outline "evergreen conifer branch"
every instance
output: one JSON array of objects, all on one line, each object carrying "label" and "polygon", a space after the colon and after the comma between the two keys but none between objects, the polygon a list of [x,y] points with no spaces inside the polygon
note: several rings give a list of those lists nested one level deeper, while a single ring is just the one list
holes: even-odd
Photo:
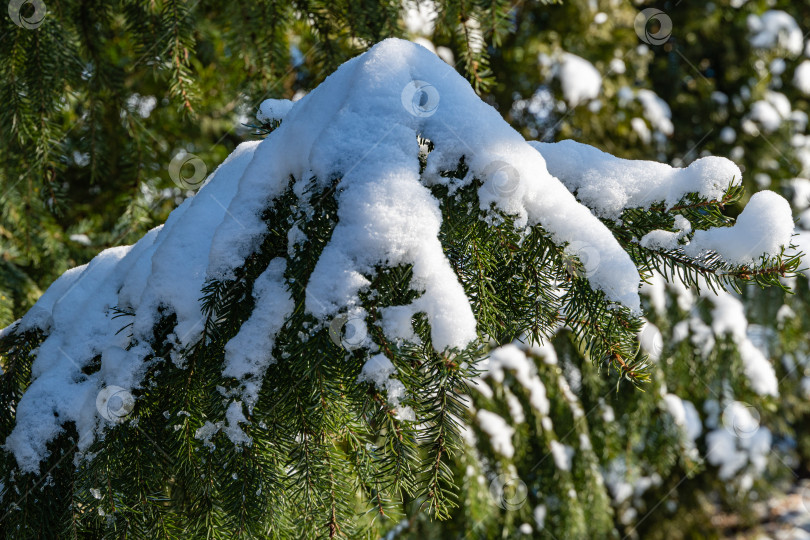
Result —
[{"label": "evergreen conifer branch", "polygon": [[[527,508],[459,508],[458,500],[471,501],[492,476],[516,470],[530,487],[532,507],[538,507],[542,488],[564,495],[548,522],[581,537],[611,528],[610,496],[601,481],[601,456],[625,455],[667,471],[676,466],[678,453],[670,449],[657,456],[641,446],[646,439],[653,448],[687,445],[686,435],[662,403],[667,366],[652,362],[639,350],[638,335],[643,327],[637,313],[610,300],[590,282],[588,265],[540,225],[517,229],[517,217],[480,205],[480,190],[491,188],[462,154],[455,169],[439,173],[443,185],[421,178],[439,202],[442,219],[439,240],[476,316],[478,338],[465,349],[434,350],[428,317],[418,312],[410,321],[415,338],[393,338],[384,330],[385,308],[409,305],[420,297],[412,265],[364,267],[360,273],[368,284],[357,296],[370,339],[365,348],[347,347],[342,330],[333,328],[348,308],[318,319],[310,308],[312,275],[337,226],[342,178],[290,178],[280,195],[264,202],[262,238],[227,277],[212,274],[201,289],[202,331],[190,342],[177,335],[182,327],[171,305],[160,305],[150,340],[135,334],[135,311],[127,304],[111,308],[130,351],[147,341],[153,351],[142,358],[146,375],[134,391],[135,407],[130,418],[109,428],[85,453],[75,451],[80,434],[70,422],[49,445],[50,454],[42,467],[53,472],[55,501],[31,496],[41,480],[34,475],[18,475],[10,461],[2,463],[2,495],[21,494],[20,511],[6,523],[46,537],[55,527],[77,534],[99,535],[110,531],[133,536],[217,536],[224,530],[242,536],[294,536],[354,536],[392,529],[388,520],[402,517],[407,528],[426,521],[419,509],[453,529],[452,519],[462,513],[466,526],[514,528],[535,518]],[[672,208],[628,209],[619,221],[605,222],[645,276],[658,269],[689,284],[728,284],[741,279],[774,286],[797,269],[798,256],[780,254],[753,268],[727,265],[714,252],[695,259],[678,250],[645,249],[637,239],[653,230],[673,230],[675,215],[686,217],[698,229],[729,225],[723,209],[742,195],[733,187],[722,197],[706,201],[689,195]],[[257,280],[277,258],[286,262],[282,282],[294,305],[277,334],[265,370],[239,379],[222,374],[227,347],[259,308]],[[16,402],[31,380],[30,362],[45,333],[38,335],[7,333],[0,346],[4,367],[0,388],[11,397],[0,433],[7,436],[13,426]],[[611,428],[587,416],[620,381],[651,384],[653,398],[644,401],[635,392],[620,406],[639,417],[623,449]],[[490,398],[474,387],[481,360],[511,346],[527,364],[525,372],[506,364],[506,377],[491,379]],[[708,360],[731,372],[722,382],[723,399],[733,399],[732,385],[753,396],[753,389],[735,373],[743,371],[740,354],[718,336],[719,352]],[[372,353],[390,362],[405,394],[398,400],[384,383],[362,378]],[[508,445],[496,444],[481,421],[482,402],[511,428]],[[326,4],[305,3],[318,9],[321,36],[341,34]],[[515,344],[515,340],[536,344],[554,342],[560,361]],[[435,142],[420,138],[420,164],[423,175]],[[82,374],[88,377],[102,368],[101,355],[86,360]],[[363,21],[364,34],[386,31],[379,21]],[[176,11],[165,25],[177,31],[184,24]],[[258,384],[257,403],[248,403],[246,387]],[[536,376],[541,386],[524,385],[523,376]],[[528,463],[537,454],[552,456],[544,463]],[[291,240],[296,226],[304,240]],[[587,391],[571,390],[577,380]],[[588,371],[591,363],[607,369]],[[231,419],[235,410],[245,421]],[[413,409],[415,421],[404,415]]]}]

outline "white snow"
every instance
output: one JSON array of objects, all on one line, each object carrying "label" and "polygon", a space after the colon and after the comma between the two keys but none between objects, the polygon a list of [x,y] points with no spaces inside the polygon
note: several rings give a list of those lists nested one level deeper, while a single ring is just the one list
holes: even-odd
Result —
[{"label": "white snow", "polygon": [[85,234],[72,234],[68,237],[71,241],[87,246],[91,245],[92,243],[89,237]]},{"label": "white snow", "polygon": [[736,265],[758,265],[761,255],[775,256],[779,254],[782,248],[789,246],[794,227],[790,205],[784,198],[774,192],[765,190],[754,194],[737,219],[736,223],[730,227],[721,227],[696,231],[690,243],[683,249],[687,255],[697,257],[709,251],[714,251],[726,261]]},{"label": "white snow", "polygon": [[16,332],[24,332],[38,328],[49,332],[54,322],[52,314],[54,304],[73,289],[80,279],[86,277],[85,271],[89,265],[85,264],[68,270],[59,277],[42,295],[27,313],[18,321],[5,330],[12,329]]},{"label": "white snow", "polygon": [[805,95],[810,95],[810,60],[803,60],[796,68],[794,72],[793,84],[797,89]]},{"label": "white snow", "polygon": [[295,306],[284,280],[284,272],[286,268],[286,261],[280,257],[271,261],[267,268],[256,280],[253,285],[254,309],[247,321],[244,322],[239,331],[225,346],[225,359],[222,376],[240,379],[244,388],[243,397],[250,412],[256,403],[262,383],[263,376],[268,366],[275,363],[272,353],[276,336],[283,326],[286,319],[293,311]]},{"label": "white snow", "polygon": [[743,368],[753,390],[759,394],[775,396],[779,395],[777,378],[773,367],[765,356],[748,337],[748,322],[745,316],[744,307],[740,301],[729,293],[720,291],[716,294],[706,290],[702,295],[713,303],[711,328],[715,335],[719,337],[726,335],[730,335],[737,345],[743,364]]},{"label": "white snow", "polygon": [[810,400],[810,377],[803,377],[800,382],[800,386],[801,394],[805,400]]},{"label": "white snow", "polygon": [[138,93],[134,93],[127,98],[126,105],[129,110],[135,112],[143,119],[145,119],[149,117],[157,104],[157,98],[154,96],[142,96]]},{"label": "white snow", "polygon": [[522,405],[517,397],[507,388],[505,390],[505,395],[510,414],[514,422],[518,424],[525,422],[525,416]]},{"label": "white snow", "polygon": [[680,426],[690,441],[693,442],[699,437],[702,432],[702,423],[699,415],[693,403],[687,400],[684,400],[674,394],[668,393],[664,395],[664,402],[676,425]]},{"label": "white snow", "polygon": [[389,404],[397,410],[397,418],[410,421],[415,420],[415,413],[411,408],[400,404],[400,400],[405,396],[405,385],[400,381],[391,376],[397,373],[396,368],[390,360],[383,354],[378,354],[369,358],[364,365],[358,378],[358,382],[372,382],[378,389],[386,391]]},{"label": "white snow", "polygon": [[209,421],[206,421],[203,426],[202,426],[196,430],[194,436],[195,438],[203,441],[204,446],[214,449],[214,446],[211,440],[216,434],[220,430],[221,425],[217,425]]},{"label": "white snow", "polygon": [[505,371],[510,370],[519,384],[529,392],[529,403],[542,416],[548,416],[550,408],[545,386],[539,377],[534,363],[523,351],[513,344],[507,344],[492,351],[489,356],[478,364],[478,368],[481,372],[480,378],[490,378],[499,383],[503,383],[505,379]]},{"label": "white snow", "polygon": [[653,91],[646,89],[640,89],[636,91],[636,96],[643,106],[645,117],[650,123],[653,128],[666,135],[671,135],[674,131],[674,127],[671,120],[671,110],[668,104]]},{"label": "white snow", "polygon": [[494,393],[491,387],[479,377],[476,377],[472,382],[472,387],[482,394],[486,399],[491,399],[494,397]]},{"label": "white snow", "polygon": [[[174,310],[179,320],[175,332],[180,343],[189,344],[203,327],[198,299],[203,284],[212,232],[225,213],[217,201],[227,203],[256,143],[244,143],[216,171],[217,180],[186,201],[172,213],[165,225],[152,230],[135,245],[105,250],[87,265],[68,271],[54,283],[20,322],[16,331],[38,328],[51,332],[40,346],[32,368],[32,381],[18,405],[16,426],[5,442],[5,448],[13,453],[21,470],[28,472],[38,472],[40,462],[47,454],[46,444],[61,433],[64,422],[74,421],[79,434],[78,451],[85,451],[95,438],[95,433],[110,424],[96,407],[96,396],[106,387],[115,385],[129,392],[138,386],[147,366],[143,359],[151,352],[148,343],[160,307]],[[113,318],[115,305],[136,311],[132,340],[123,332],[118,332],[125,323]],[[97,355],[101,355],[101,368],[90,376],[80,371]]]},{"label": "white snow", "polygon": [[642,350],[649,355],[652,360],[658,360],[662,354],[663,348],[663,337],[660,331],[655,325],[644,319],[644,325],[639,333],[638,337]]},{"label": "white snow", "polygon": [[607,467],[603,472],[603,478],[610,491],[614,503],[618,505],[630,498],[634,492],[633,486],[629,481],[630,477],[626,461],[623,457],[617,457],[609,462]]},{"label": "white snow", "polygon": [[810,207],[810,179],[802,178],[795,178],[790,181],[790,186],[793,191],[792,205],[798,210],[803,210]]},{"label": "white snow", "polygon": [[611,406],[604,401],[604,398],[599,398],[599,405],[602,411],[601,415],[602,419],[605,423],[610,423],[615,421],[615,412]]},{"label": "white snow", "polygon": [[710,432],[706,436],[707,453],[706,458],[709,463],[719,467],[718,475],[722,479],[726,480],[731,478],[746,465],[751,464],[756,471],[761,472],[767,463],[767,457],[771,449],[772,436],[769,429],[759,425],[759,420],[752,415],[752,408],[744,403],[734,401],[730,403],[724,410],[722,416],[723,426]]},{"label": "white snow", "polygon": [[256,115],[258,120],[262,122],[282,121],[285,117],[292,109],[295,104],[293,101],[282,99],[267,99],[262,102]]},{"label": "white snow", "polygon": [[776,317],[777,322],[781,324],[785,321],[796,317],[796,314],[791,307],[784,303],[777,312]]},{"label": "white snow", "polygon": [[778,384],[773,367],[763,353],[749,340],[745,340],[737,346],[743,362],[744,371],[751,384],[754,391],[761,395],[766,395],[779,396]]},{"label": "white snow", "polygon": [[687,219],[680,215],[676,215],[674,219],[674,227],[678,232],[673,232],[662,230],[653,230],[642,237],[640,241],[640,245],[646,248],[658,250],[674,250],[679,247],[681,239],[691,232],[691,224]]},{"label": "white snow", "polygon": [[641,291],[649,298],[651,306],[657,314],[664,314],[666,310],[666,280],[662,274],[654,271],[648,280],[642,284]]},{"label": "white snow", "polygon": [[747,17],[747,25],[751,33],[750,42],[753,47],[763,49],[783,48],[790,54],[796,56],[801,54],[804,44],[802,31],[793,17],[784,11],[778,10],[767,10],[760,17],[753,13]]},{"label": "white snow", "polygon": [[697,409],[691,401],[686,400],[682,400],[685,414],[685,426],[687,435],[693,442],[702,434],[703,428],[701,420]]},{"label": "white snow", "polygon": [[649,144],[652,140],[652,134],[649,128],[646,123],[642,118],[638,117],[631,118],[631,126],[636,133],[644,144]]},{"label": "white snow", "polygon": [[626,73],[626,65],[624,61],[620,58],[613,58],[610,62],[609,66],[611,73],[615,73],[620,75]]},{"label": "white snow", "polygon": [[575,107],[580,104],[598,97],[601,91],[602,79],[601,74],[589,61],[568,52],[564,52],[558,62],[557,72],[561,85],[564,98],[570,107]]},{"label": "white snow", "polygon": [[422,0],[417,3],[408,3],[405,12],[404,20],[407,30],[411,33],[430,37],[433,33],[437,16],[437,5],[431,0]]},{"label": "white snow", "polygon": [[483,409],[478,411],[476,415],[479,426],[489,437],[493,450],[508,459],[514,457],[514,447],[512,441],[512,437],[515,430],[500,416],[492,412]]},{"label": "white snow", "polygon": [[796,235],[793,239],[793,243],[797,246],[796,252],[802,252],[803,254],[801,267],[803,270],[803,274],[810,279],[810,231],[796,229]]},{"label": "white snow", "polygon": [[244,415],[241,402],[234,401],[230,403],[226,413],[226,424],[223,426],[223,430],[230,440],[237,445],[251,445],[252,441],[239,426],[239,424],[247,424],[248,422]]},{"label": "white snow", "polygon": [[640,160],[627,160],[615,157],[596,148],[570,140],[557,143],[530,143],[542,154],[549,172],[561,180],[569,190],[576,193],[578,199],[601,217],[617,219],[625,208],[648,208],[655,203],[665,203],[667,207],[675,206],[687,193],[695,193],[710,200],[721,198],[729,184],[740,184],[742,175],[738,166],[729,160],[721,157],[710,156],[698,159],[685,168],[674,168],[666,164]]},{"label": "white snow", "polygon": [[719,137],[721,141],[727,144],[731,144],[735,141],[737,136],[735,130],[729,126],[724,126],[719,133]]},{"label": "white snow", "polygon": [[770,133],[779,129],[783,122],[791,117],[791,106],[787,97],[781,93],[768,90],[764,95],[764,99],[756,101],[752,104],[748,115],[742,125],[744,130],[750,134],[757,135],[757,127],[750,122],[755,121],[766,133]]},{"label": "white snow", "polygon": [[384,388],[390,377],[397,372],[396,368],[390,360],[383,354],[377,354],[367,360],[359,375],[358,380],[362,382],[370,382],[380,389]]},{"label": "white snow", "polygon": [[[739,169],[723,158],[704,158],[681,170],[657,163],[624,161],[572,142],[532,147],[474,92],[461,75],[425,47],[391,38],[344,64],[319,86],[296,102],[264,101],[259,115],[284,122],[261,142],[242,143],[209,177],[200,190],[174,210],[164,225],[149,232],[133,246],[105,250],[87,265],[64,273],[12,330],[17,332],[38,327],[48,333],[32,365],[32,380],[17,407],[16,427],[4,443],[24,472],[36,472],[47,453],[47,444],[63,431],[64,422],[74,422],[79,434],[78,449],[81,454],[111,423],[96,408],[96,398],[105,388],[116,386],[129,393],[139,389],[154,352],[150,345],[156,321],[173,312],[177,321],[169,340],[175,347],[171,358],[183,369],[181,351],[199,342],[206,321],[200,305],[201,289],[208,279],[229,279],[259,247],[268,230],[261,214],[285,191],[291,178],[301,211],[313,210],[305,194],[325,191],[335,178],[338,222],[307,283],[305,309],[325,326],[338,315],[350,315],[365,324],[360,298],[379,266],[413,265],[411,288],[420,295],[411,305],[383,313],[383,325],[403,339],[414,338],[409,318],[418,312],[427,315],[434,349],[464,348],[478,338],[473,311],[438,239],[443,207],[428,188],[443,183],[453,192],[478,178],[480,207],[485,213],[494,208],[514,216],[517,230],[524,235],[527,227],[542,226],[559,246],[588,246],[600,264],[588,277],[591,286],[640,315],[639,274],[633,262],[597,215],[617,217],[623,207],[664,201],[671,206],[687,191],[716,197],[732,180],[739,181]],[[222,373],[241,384],[239,401],[232,401],[224,419],[212,419],[197,434],[206,444],[221,429],[237,444],[250,443],[241,427],[261,388],[264,372],[272,362],[273,342],[293,306],[284,281],[284,259],[275,259],[254,284],[255,311],[228,345]],[[532,407],[548,411],[545,389],[523,354],[507,350],[490,355],[494,371],[514,368],[519,383],[528,388]],[[593,95],[599,73],[568,58],[580,81],[573,86],[577,100]],[[505,456],[511,450],[511,432],[486,413],[478,413],[482,429],[492,433]],[[782,224],[767,211],[782,211],[778,205],[759,206],[751,199],[761,223]],[[420,176],[418,134],[435,143]],[[460,180],[439,175],[454,167],[464,155],[470,174]],[[388,377],[382,382],[390,400],[401,398],[401,382]],[[101,368],[88,376],[81,371],[98,355]],[[292,248],[305,240],[299,230],[286,236]],[[133,317],[113,319],[115,307],[134,313]],[[368,377],[376,378],[380,371],[369,368]],[[569,188],[587,204],[579,204]],[[118,332],[130,321],[129,332]],[[744,211],[737,225],[748,219]]]},{"label": "white snow", "polygon": [[574,453],[574,449],[557,441],[553,440],[549,443],[553,459],[557,468],[564,471],[571,471],[572,460]]},{"label": "white snow", "polygon": [[[759,100],[752,105],[750,110],[749,117],[759,123],[767,134],[778,129],[782,122],[782,119],[775,108],[768,102],[763,100]],[[754,133],[750,128],[745,130],[750,133]],[[743,127],[747,127],[746,123]]]},{"label": "white snow", "polygon": [[199,440],[203,441],[203,445],[213,450],[215,446],[212,440],[215,435],[222,430],[234,445],[242,445],[249,446],[252,444],[252,440],[242,429],[238,424],[247,424],[248,422],[244,415],[241,401],[233,401],[229,405],[226,411],[226,420],[215,422],[207,421],[199,428],[195,432],[194,437]]},{"label": "white snow", "polygon": [[539,530],[544,529],[544,524],[547,513],[545,505],[538,505],[533,511],[533,516],[538,529]]}]

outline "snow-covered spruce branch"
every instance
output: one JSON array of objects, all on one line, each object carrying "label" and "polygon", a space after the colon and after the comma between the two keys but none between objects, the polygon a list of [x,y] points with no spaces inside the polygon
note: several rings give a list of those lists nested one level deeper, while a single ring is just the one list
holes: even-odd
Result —
[{"label": "snow-covered spruce branch", "polygon": [[[160,521],[203,536],[215,524],[252,536],[285,535],[302,528],[317,536],[353,535],[380,520],[428,509],[439,518],[453,514],[458,465],[466,460],[470,384],[490,347],[519,339],[539,345],[562,327],[570,329],[572,345],[594,364],[612,366],[635,384],[647,379],[647,359],[638,353],[637,335],[642,327],[639,286],[655,267],[632,239],[640,230],[619,220],[642,208],[659,246],[685,238],[689,197],[721,201],[740,170],[722,158],[702,158],[683,170],[656,163],[623,161],[571,140],[556,144],[527,143],[448,66],[427,50],[407,42],[389,39],[347,63],[297,103],[270,101],[261,109],[265,119],[282,121],[262,142],[242,143],[210,177],[203,188],[133,246],[105,250],[87,265],[63,274],[24,318],[2,333],[4,422],[1,495],[27,511],[11,513],[8,523],[26,527],[26,515],[68,516],[85,530],[156,530]],[[783,260],[793,224],[778,195],[757,193],[731,228],[709,215],[669,263],[688,272],[703,265],[754,265],[758,259],[791,270],[794,262]],[[43,475],[52,475],[66,507],[56,513],[39,499],[15,496],[36,489]],[[554,372],[567,407],[580,410],[566,383]],[[569,464],[562,443],[550,446],[560,469]],[[499,432],[500,421],[484,414],[481,429]],[[110,495],[85,499],[101,478]],[[682,227],[672,233],[673,208],[680,205]]]},{"label": "snow-covered spruce branch", "polygon": [[[789,205],[783,198],[773,192],[765,191],[755,194],[736,221],[723,213],[726,206],[739,202],[744,195],[739,168],[731,162],[715,157],[701,158],[683,170],[652,162],[634,162],[614,157],[593,148],[570,141],[555,144],[534,143],[546,158],[550,171],[561,179],[577,198],[603,220],[641,269],[660,271],[683,281],[688,285],[707,285],[713,290],[721,290],[728,286],[738,290],[739,282],[754,281],[761,286],[785,286],[779,279],[794,275],[800,263],[800,253],[784,254],[791,246],[784,240],[792,234],[794,225]],[[573,163],[585,163],[580,171]]]}]

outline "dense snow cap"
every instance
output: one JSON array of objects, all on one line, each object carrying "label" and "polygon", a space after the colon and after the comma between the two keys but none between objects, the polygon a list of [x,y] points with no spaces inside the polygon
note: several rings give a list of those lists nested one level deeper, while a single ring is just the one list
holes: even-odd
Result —
[{"label": "dense snow cap", "polygon": [[721,198],[730,184],[740,184],[742,175],[740,169],[730,160],[720,157],[711,156],[698,159],[685,168],[675,168],[666,164],[649,161],[620,159],[594,147],[568,140],[557,143],[531,143],[543,156],[550,173],[560,179],[571,191],[576,193],[578,199],[601,217],[617,219],[626,208],[649,208],[652,204],[662,202],[668,207],[675,206],[687,193],[695,193],[711,200]]},{"label": "dense snow cap", "polygon": [[[199,302],[206,279],[229,279],[259,247],[268,229],[262,215],[290,184],[302,211],[313,211],[305,195],[327,189],[335,179],[338,220],[306,286],[306,311],[327,326],[339,316],[355,316],[362,331],[365,314],[359,298],[379,267],[412,266],[411,288],[420,295],[411,305],[381,312],[384,331],[404,340],[413,336],[409,314],[425,313],[435,349],[462,348],[477,339],[475,316],[438,237],[443,218],[442,202],[431,195],[430,185],[445,184],[453,191],[480,178],[479,198],[482,211],[494,207],[514,216],[518,228],[541,225],[554,241],[579,258],[584,253],[600,263],[586,272],[592,288],[603,291],[608,299],[640,314],[638,269],[607,227],[568,190],[573,189],[600,217],[614,214],[629,205],[644,205],[660,199],[672,205],[686,190],[715,195],[740,174],[737,168],[721,158],[705,158],[682,170],[647,162],[626,162],[573,142],[532,147],[478,96],[453,68],[419,45],[391,38],[343,65],[314,90],[295,103],[275,101],[263,103],[261,117],[284,122],[263,141],[241,144],[209,178],[197,194],[176,208],[162,227],[154,229],[133,246],[105,250],[87,265],[62,275],[14,330],[39,328],[48,333],[33,364],[31,383],[17,406],[17,424],[5,444],[23,471],[35,472],[65,422],[75,422],[79,434],[78,451],[85,452],[100,431],[124,418],[133,409],[113,410],[101,396],[116,395],[128,405],[151,362],[173,361],[183,369],[183,354],[157,360],[150,345],[156,321],[172,312],[178,320],[169,339],[177,353],[198,343],[206,322]],[[229,405],[227,418],[215,421],[199,435],[205,441],[220,429],[239,445],[250,443],[239,426],[256,401],[267,367],[280,360],[272,356],[275,339],[293,309],[284,257],[277,257],[256,281],[252,290],[255,310],[224,350],[223,375],[236,381],[238,394]],[[383,385],[393,406],[403,397],[401,384],[380,358],[365,371],[364,379]],[[535,374],[520,369],[520,359],[494,356],[492,360],[518,369],[539,410],[548,406]],[[424,173],[420,173],[418,134],[434,143]],[[454,169],[463,155],[470,170],[462,180],[440,176],[440,171]],[[287,255],[306,240],[300,228],[289,227]],[[482,422],[490,432],[505,435],[497,420],[484,414]],[[502,436],[498,447],[507,455],[511,437]],[[99,358],[100,368],[88,376],[84,368]],[[769,210],[753,205],[762,222]],[[132,315],[115,320],[116,307]],[[398,408],[401,418],[412,417],[408,408]],[[131,321],[131,333],[118,331]]]},{"label": "dense snow cap", "polygon": [[[134,245],[105,250],[86,265],[67,272],[54,283],[16,327],[17,332],[39,327],[50,334],[41,344],[32,368],[32,381],[17,406],[17,424],[5,443],[5,448],[13,453],[21,470],[35,472],[47,454],[46,444],[61,433],[64,422],[74,421],[79,435],[78,447],[81,452],[92,443],[96,432],[125,418],[129,411],[110,410],[108,400],[97,398],[104,395],[132,400],[131,390],[139,386],[147,365],[145,358],[152,352],[148,343],[161,306],[175,313],[178,321],[171,340],[180,347],[193,343],[200,335],[204,321],[199,304],[213,232],[224,216],[229,202],[257,143],[243,143],[229,156],[195,197],[188,199],[171,213],[165,225],[153,229]],[[132,338],[120,329],[128,323],[115,318],[114,306],[134,312]],[[100,357],[100,370],[88,375],[81,371],[96,357]]]},{"label": "dense snow cap", "polygon": [[[332,178],[341,178],[337,227],[313,274],[307,289],[307,310],[323,319],[359,302],[359,294],[376,265],[414,264],[414,283],[424,293],[415,309],[427,313],[436,347],[463,346],[475,337],[475,322],[462,289],[445,258],[437,236],[441,223],[441,204],[431,196],[426,184],[452,182],[438,174],[443,169],[454,168],[462,155],[466,156],[471,175],[461,183],[468,183],[474,175],[485,181],[479,192],[482,209],[493,205],[517,217],[518,226],[541,224],[558,243],[584,242],[595,247],[603,264],[589,279],[594,287],[603,290],[610,299],[638,311],[638,275],[635,266],[606,228],[547,171],[543,159],[489,106],[483,103],[460,75],[423,47],[401,40],[387,40],[342,66],[319,87],[294,104],[281,126],[263,142],[239,183],[239,190],[214,237],[208,272],[215,277],[228,276],[256,246],[265,229],[259,212],[284,188],[290,176],[299,179],[302,190],[313,176],[322,188]],[[420,178],[417,154],[417,133],[435,142],[424,176]]]},{"label": "dense snow cap", "polygon": [[692,256],[697,256],[704,252],[711,250],[716,252],[725,260],[731,263],[741,265],[755,265],[762,255],[777,256],[783,247],[789,247],[794,228],[791,210],[788,202],[778,194],[765,190],[754,194],[732,227],[722,227],[696,232],[690,244],[685,248],[685,252]]}]

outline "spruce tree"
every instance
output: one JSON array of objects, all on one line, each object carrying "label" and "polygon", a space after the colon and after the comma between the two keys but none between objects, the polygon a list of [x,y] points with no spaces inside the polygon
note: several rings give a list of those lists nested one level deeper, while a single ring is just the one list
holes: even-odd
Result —
[{"label": "spruce tree", "polygon": [[[169,211],[186,196],[189,187],[167,175],[167,164],[189,152],[211,171],[248,135],[256,107],[263,99],[287,97],[310,90],[340,64],[385,37],[402,35],[403,17],[412,7],[413,1],[357,2],[255,0],[250,2],[183,1],[9,0],[0,19],[0,199],[0,325],[6,326],[26,312],[48,284],[69,268],[87,262],[98,250],[134,241],[164,220]],[[488,47],[502,36],[509,6],[499,1],[487,5],[451,0],[442,3],[436,27],[480,89],[493,82],[487,69]]]},{"label": "spruce tree", "polygon": [[[69,535],[159,537],[380,537],[538,535],[579,538],[632,534],[644,523],[631,512],[652,511],[676,492],[684,509],[699,506],[702,492],[677,489],[704,464],[696,449],[695,407],[668,391],[671,371],[710,381],[705,392],[721,395],[707,439],[732,446],[754,468],[760,461],[764,430],[752,430],[743,398],[771,396],[770,363],[736,349],[738,325],[718,326],[693,315],[686,330],[717,334],[717,347],[682,339],[683,364],[656,361],[666,352],[646,314],[666,332],[667,313],[691,309],[689,286],[711,297],[699,309],[732,312],[739,307],[727,292],[748,283],[782,290],[800,265],[791,245],[793,222],[788,202],[773,192],[757,193],[737,217],[725,211],[744,196],[740,169],[725,158],[705,157],[684,168],[620,159],[578,142],[526,143],[453,69],[429,51],[404,41],[386,40],[346,64],[300,101],[267,100],[259,111],[266,139],[240,145],[190,198],[132,247],[107,249],[87,265],[62,274],[26,315],[1,333],[0,436],[3,440],[0,530],[8,537]],[[663,278],[680,297],[677,303],[662,302]],[[645,280],[650,300],[642,302],[638,289]]]},{"label": "spruce tree", "polygon": [[[622,3],[572,1],[545,8],[523,4],[515,15],[515,30],[492,58],[497,84],[493,102],[527,136],[553,141],[571,137],[623,157],[654,159],[682,166],[708,154],[728,156],[740,166],[749,195],[764,189],[777,191],[791,201],[798,224],[794,241],[806,253],[806,100],[803,67],[807,59],[807,2],[728,1],[705,3],[648,2]],[[658,351],[667,392],[692,403],[704,428],[695,441],[697,455],[706,460],[701,468],[689,467],[689,480],[680,468],[671,469],[671,477],[637,459],[632,465],[641,475],[656,470],[671,487],[663,500],[656,490],[632,498],[614,497],[614,507],[627,510],[627,527],[645,538],[688,536],[689,530],[714,531],[721,535],[759,524],[762,499],[796,488],[809,469],[807,427],[808,376],[806,350],[807,279],[803,272],[794,280],[782,280],[792,288],[791,295],[777,288],[741,287],[740,294],[699,294],[656,278],[647,290],[650,303],[642,339]],[[565,53],[576,55],[591,64],[601,78],[591,97],[573,105],[567,100],[559,66]],[[720,447],[715,428],[734,416],[735,402],[743,402],[759,427],[734,445]],[[749,358],[769,359],[778,385],[778,392],[762,395],[737,375]],[[761,446],[771,448],[755,464],[739,458],[737,467],[725,467],[714,458],[720,453],[749,453],[754,433],[769,433]],[[712,517],[721,511],[735,517],[721,525]],[[737,216],[742,205],[730,203],[724,211]],[[659,15],[651,18],[643,13],[651,8]],[[663,29],[659,40],[649,38]]]}]

